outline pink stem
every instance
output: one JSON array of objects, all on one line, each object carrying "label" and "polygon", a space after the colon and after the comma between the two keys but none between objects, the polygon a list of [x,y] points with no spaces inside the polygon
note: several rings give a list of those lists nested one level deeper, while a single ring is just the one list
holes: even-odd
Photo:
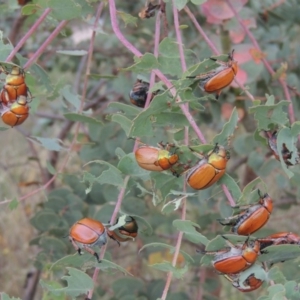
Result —
[{"label": "pink stem", "polygon": [[[177,40],[179,51],[182,69],[184,71],[186,71],[186,61],[185,61],[183,45],[180,32],[179,25],[178,11],[175,5],[173,0],[173,8],[174,24]],[[175,267],[177,262],[182,242],[183,236],[183,232],[179,231],[175,248],[175,250],[172,261],[172,266]],[[171,271],[167,273],[167,277],[164,289],[161,298],[163,300],[165,300],[168,294],[169,289],[172,281],[173,274]],[[184,198],[182,204],[181,220],[185,220],[186,218],[186,198]],[[186,125],[185,130],[185,144],[188,145],[189,141],[188,132],[189,134],[188,128]],[[184,182],[183,191],[185,194],[186,190],[186,175],[184,178]],[[182,109],[186,109],[188,112],[188,106],[189,105],[185,104],[181,106]],[[198,131],[202,134],[200,130]]]},{"label": "pink stem", "polygon": [[[160,12],[157,14],[155,26],[154,46],[154,56],[157,57],[158,57],[158,52],[160,36]],[[151,71],[149,86],[149,90],[154,84],[155,82],[155,75],[154,71]],[[148,93],[145,105],[145,109],[150,105],[150,101],[152,96],[152,93]],[[133,151],[134,153],[137,149],[140,142],[139,138],[138,140],[137,138],[136,141],[134,145]]]},{"label": "pink stem", "polygon": [[[140,58],[143,54],[139,51],[129,42],[127,40],[123,35],[119,29],[116,17],[117,14],[114,0],[109,0],[109,2],[111,21],[112,27],[118,39],[122,42],[124,46],[134,54]],[[205,144],[205,139],[192,116],[188,110],[189,109],[183,108],[186,106],[182,105],[180,106],[183,112],[191,126],[195,131],[196,134],[203,144],[204,142]],[[175,89],[169,80],[164,76],[160,70],[156,69],[154,69],[155,74],[161,79],[170,90],[173,96],[177,95],[176,94],[176,90]],[[179,103],[180,101],[181,103],[181,98],[177,97]]]},{"label": "pink stem", "polygon": [[[228,5],[234,14],[239,23],[251,41],[253,45],[256,49],[257,51],[262,52],[255,38],[249,29],[245,25],[235,9],[229,0],[225,0],[225,1]],[[286,99],[290,102],[288,110],[289,114],[290,123],[294,123],[295,121],[295,117],[292,103],[289,91],[285,81],[282,79],[278,79],[283,89]],[[275,73],[268,61],[264,58],[261,59],[267,69],[271,75],[274,75]]]},{"label": "pink stem", "polygon": [[26,69],[30,67],[38,58],[44,51],[46,48],[59,33],[67,23],[67,21],[63,21],[59,23],[59,24],[56,28],[45,41],[34,54],[27,62],[24,66],[24,69]]},{"label": "pink stem", "polygon": [[47,8],[34,24],[24,36],[18,43],[12,51],[5,61],[9,63],[12,59],[24,44],[31,35],[36,31],[39,26],[51,11],[51,9],[49,8]]},{"label": "pink stem", "polygon": [[223,183],[222,188],[231,206],[235,206],[236,204],[234,199],[233,198],[226,185],[224,185]]}]

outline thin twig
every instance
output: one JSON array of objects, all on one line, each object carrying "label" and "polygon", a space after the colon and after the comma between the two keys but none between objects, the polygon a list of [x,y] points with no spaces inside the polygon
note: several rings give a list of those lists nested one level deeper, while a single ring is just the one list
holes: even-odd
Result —
[{"label": "thin twig", "polygon": [[55,29],[44,42],[38,49],[34,54],[26,63],[23,68],[26,69],[30,67],[38,58],[44,51],[46,48],[59,33],[64,28],[68,21],[63,21],[59,23],[59,24]]},{"label": "thin twig", "polygon": [[36,31],[39,26],[51,11],[51,9],[49,8],[47,8],[34,24],[28,31],[24,36],[18,43],[8,57],[7,56],[6,62],[10,62],[12,59],[24,44],[31,35]]},{"label": "thin twig", "polygon": [[[225,1],[228,5],[234,14],[240,25],[243,29],[256,49],[257,51],[262,52],[258,43],[254,36],[242,20],[234,7],[229,0],[225,0]],[[295,122],[295,117],[294,113],[293,106],[288,88],[286,82],[281,78],[278,79],[278,80],[282,87],[286,98],[290,103],[288,107],[288,111],[290,122],[291,124]],[[274,76],[275,72],[269,63],[266,58],[262,58],[261,60],[270,74]]]}]

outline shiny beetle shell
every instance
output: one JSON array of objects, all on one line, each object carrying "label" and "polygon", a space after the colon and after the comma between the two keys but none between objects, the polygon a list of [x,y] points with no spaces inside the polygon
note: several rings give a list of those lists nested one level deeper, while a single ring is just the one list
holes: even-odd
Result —
[{"label": "shiny beetle shell", "polygon": [[297,235],[291,232],[279,232],[263,238],[258,239],[258,240],[261,244],[261,249],[263,249],[269,246],[275,245],[290,244],[295,244],[300,245],[300,236]]},{"label": "shiny beetle shell", "polygon": [[27,97],[31,99],[32,97],[30,92],[25,82],[25,75],[24,70],[16,66],[12,67],[12,68],[11,72],[7,74],[6,81],[6,82],[0,93],[0,98],[2,102],[4,105],[8,105],[8,103],[14,103],[19,96],[23,96]]},{"label": "shiny beetle shell", "polygon": [[143,81],[138,79],[134,85],[132,90],[131,90],[129,94],[130,100],[131,103],[139,107],[145,108],[145,105],[148,93],[149,87],[149,83]]},{"label": "shiny beetle shell", "polygon": [[200,190],[208,188],[216,182],[225,174],[226,170],[226,166],[230,156],[223,146],[217,146],[213,150],[209,152],[207,156],[200,160],[194,167],[190,168],[187,172],[187,182],[193,189]]},{"label": "shiny beetle shell", "polygon": [[[200,88],[204,91],[208,93],[216,93],[217,100],[222,90],[223,89],[232,83],[237,73],[238,69],[238,63],[233,58],[234,49],[231,54],[228,55],[228,62],[219,61],[213,58],[209,58],[215,61],[219,66],[215,69],[207,73],[196,76],[194,78],[199,81]],[[193,78],[192,76],[188,78]]]},{"label": "shiny beetle shell", "polygon": [[261,196],[259,202],[256,204],[252,205],[244,211],[235,216],[229,218],[223,222],[219,222],[223,225],[232,225],[231,232],[241,235],[249,235],[255,232],[264,226],[268,220],[273,209],[273,201],[268,194],[263,195],[265,196]]},{"label": "shiny beetle shell", "polygon": [[135,153],[135,157],[138,164],[141,168],[151,171],[162,171],[170,169],[178,160],[179,159],[178,155],[174,153],[174,154],[171,153],[167,150],[149,146],[142,146],[136,150]]},{"label": "shiny beetle shell", "polygon": [[98,245],[101,246],[105,244],[106,244],[106,231],[104,225],[100,222],[96,220],[89,218],[85,218],[78,221],[71,227],[69,235],[75,241],[81,244],[84,244],[90,246]]},{"label": "shiny beetle shell", "polygon": [[75,249],[81,254],[81,248],[85,249],[88,252],[93,255],[97,258],[98,262],[100,262],[98,254],[92,249],[89,247],[97,246],[101,247],[107,243],[107,234],[106,229],[102,223],[96,220],[89,218],[85,218],[76,222],[71,228],[69,232],[69,239],[72,243]]},{"label": "shiny beetle shell", "polygon": [[27,100],[28,99],[24,96],[19,96],[15,103],[11,103],[13,104],[8,104],[8,106],[3,106],[1,114],[2,120],[4,123],[13,127],[21,124],[28,118],[29,112],[29,108]]},{"label": "shiny beetle shell", "polygon": [[[118,242],[124,242],[126,241],[135,239],[138,233],[138,225],[136,221],[133,217],[129,216],[127,216],[126,219],[126,223],[122,226],[112,231],[111,230],[107,230],[108,236]],[[116,223],[117,225],[118,221],[118,219]]]},{"label": "shiny beetle shell", "polygon": [[207,254],[215,254],[215,257],[212,263],[215,269],[220,272],[226,274],[236,274],[249,268],[256,260],[259,254],[260,250],[260,242],[256,241],[248,243],[247,241],[241,246],[231,246],[229,250],[227,251],[222,250],[217,252],[207,252]]},{"label": "shiny beetle shell", "polygon": [[237,274],[227,275],[225,275],[225,278],[229,280],[235,288],[242,292],[250,292],[259,288],[263,283],[265,281],[258,278],[257,279],[253,273],[251,274],[241,283],[240,276],[241,278],[241,273]]}]

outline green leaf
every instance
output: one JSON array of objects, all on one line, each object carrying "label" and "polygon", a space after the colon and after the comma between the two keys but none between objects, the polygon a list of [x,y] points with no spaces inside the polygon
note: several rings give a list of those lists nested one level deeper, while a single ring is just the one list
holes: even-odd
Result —
[{"label": "green leaf", "polygon": [[278,266],[275,266],[273,267],[269,270],[268,277],[270,280],[274,280],[276,283],[280,283],[284,284],[287,281],[281,270],[280,270]]},{"label": "green leaf", "polygon": [[110,79],[117,78],[117,76],[113,75],[96,74],[89,74],[89,76],[88,74],[89,78],[96,79],[96,80],[103,79],[103,78],[106,79]]},{"label": "green leaf", "polygon": [[191,0],[192,3],[196,5],[200,5],[206,2],[208,0]]},{"label": "green leaf", "polygon": [[88,183],[88,187],[86,191],[88,194],[91,190],[92,186],[94,182],[97,182],[101,184],[109,184],[120,187],[123,187],[123,180],[122,173],[115,167],[106,161],[96,160],[97,161],[92,161],[85,165],[85,166],[92,163],[95,163],[108,166],[108,170],[103,171],[101,175],[97,177],[90,173],[86,172],[84,172],[83,179],[84,182]]},{"label": "green leaf", "polygon": [[56,173],[56,171],[52,164],[51,164],[49,160],[47,160],[46,164],[47,170],[50,174],[55,175]]},{"label": "green leaf", "polygon": [[62,293],[64,293],[74,298],[80,295],[85,294],[90,290],[93,289],[94,286],[92,278],[83,272],[77,269],[69,267],[67,267],[68,273],[69,271],[69,276],[63,276],[62,279],[67,281],[67,287],[61,288],[57,288],[43,282],[42,286],[51,292],[55,295],[59,295]]},{"label": "green leaf", "polygon": [[186,265],[182,268],[173,267],[171,263],[167,262],[162,262],[164,263],[157,263],[150,266],[158,270],[166,272],[172,272],[173,276],[176,278],[183,278],[184,274],[188,271],[188,266]]},{"label": "green leaf", "polygon": [[245,186],[242,192],[242,194],[237,203],[240,205],[250,204],[258,202],[258,201],[260,197],[258,193],[258,185],[260,185],[261,191],[261,192],[263,195],[266,191],[267,193],[267,188],[265,184],[260,177],[258,177],[256,178]]},{"label": "green leaf", "polygon": [[[164,74],[169,74],[172,76],[177,76],[179,79],[182,75],[182,69],[180,59],[179,49],[177,40],[172,38],[167,37],[163,39],[159,46],[159,54],[158,58],[159,68]],[[185,59],[187,66],[193,65],[196,58],[194,52],[188,49],[184,49],[184,53]]]},{"label": "green leaf", "polygon": [[4,127],[0,126],[0,131],[5,131],[11,128],[12,127]]},{"label": "green leaf", "polygon": [[300,299],[300,297],[299,284],[297,282],[293,281],[289,281],[284,284],[284,285],[286,292],[286,298],[289,299]]},{"label": "green leaf", "polygon": [[41,89],[41,85],[45,87],[47,89],[47,93],[50,94],[52,93],[54,88],[49,76],[41,66],[35,63],[30,68],[30,72],[37,80],[37,85],[38,83]]},{"label": "green leaf", "polygon": [[56,53],[61,54],[72,56],[82,56],[87,55],[88,52],[85,50],[57,50]]},{"label": "green leaf", "polygon": [[126,296],[130,297],[131,296],[135,298],[140,298],[132,295],[137,295],[145,290],[145,282],[138,278],[133,278],[129,277],[131,278],[124,278],[116,279],[112,284],[112,288],[114,292],[114,296],[117,300],[118,299],[130,300],[134,298],[127,298]]},{"label": "green leaf", "polygon": [[70,20],[76,18],[80,18],[81,16],[82,9],[81,5],[80,5],[73,0],[64,1],[58,0],[51,0],[47,1],[47,6],[52,9],[51,14],[54,18],[60,21],[63,20]]},{"label": "green leaf", "polygon": [[86,123],[89,124],[93,124],[98,125],[103,124],[103,122],[94,118],[91,117],[83,114],[73,113],[65,113],[64,115],[66,119],[76,122]]},{"label": "green leaf", "polygon": [[286,261],[292,259],[299,258],[300,256],[300,249],[298,245],[295,245],[285,244],[283,245],[279,245],[267,247],[264,250],[263,254],[259,256],[258,260],[262,262],[266,262],[270,265],[276,263]]},{"label": "green leaf", "polygon": [[174,2],[175,6],[179,11],[185,7],[187,3],[187,0],[175,0]]},{"label": "green leaf", "polygon": [[214,137],[213,142],[221,145],[225,145],[228,144],[228,138],[233,135],[234,132],[237,126],[238,120],[239,120],[238,115],[236,108],[235,106],[234,109],[232,111],[229,121],[224,124],[221,133],[220,133]]},{"label": "green leaf", "polygon": [[201,243],[205,245],[207,245],[209,241],[207,238],[198,232],[196,231],[195,227],[199,228],[199,224],[198,226],[197,224],[187,220],[183,221],[184,220],[174,220],[173,222],[173,226],[180,231],[184,232],[185,235],[187,239],[188,239],[192,242],[197,244]]},{"label": "green leaf", "polygon": [[117,11],[118,17],[119,15],[124,22],[125,24],[125,28],[128,24],[132,24],[136,26],[137,26],[137,22],[138,18],[137,17],[133,17],[132,15],[119,11]]},{"label": "green leaf", "polygon": [[155,69],[159,67],[157,59],[153,54],[149,53],[145,53],[142,57],[134,57],[134,59],[135,63],[131,66],[127,68],[121,69],[124,71],[130,71],[138,73],[143,73],[152,71],[152,69]]},{"label": "green leaf", "polygon": [[228,174],[226,172],[218,182],[221,186],[222,184],[226,185],[226,186],[230,192],[234,200],[236,201],[240,198],[242,193],[239,187],[239,186],[234,178],[233,178]]},{"label": "green leaf", "polygon": [[63,88],[62,88],[60,92],[61,94],[64,98],[67,101],[72,105],[75,107],[76,111],[78,111],[80,110],[81,102],[78,95],[71,92],[71,86],[68,85]]},{"label": "green leaf", "polygon": [[133,137],[137,136],[141,137],[146,136],[152,136],[153,134],[152,122],[154,123],[156,120],[155,116],[161,113],[162,113],[162,118],[164,114],[162,112],[169,110],[168,103],[170,99],[167,92],[164,93],[156,96],[154,98],[151,102],[148,108],[144,110],[139,114],[137,116],[134,120],[133,118],[133,124],[130,131],[129,136]]},{"label": "green leaf", "polygon": [[9,297],[6,293],[0,293],[1,297],[1,300],[22,300],[19,298],[11,297],[13,298]]},{"label": "green leaf", "polygon": [[161,211],[165,214],[169,214],[175,211],[179,208],[180,208],[181,203],[187,196],[185,195],[183,196],[170,201],[163,206]]},{"label": "green leaf", "polygon": [[258,124],[258,129],[261,130],[270,130],[270,125],[275,124],[278,126],[285,126],[289,123],[289,119],[288,119],[286,107],[289,105],[289,101],[283,101],[283,100],[276,104],[274,104],[274,96],[272,96],[266,95],[267,99],[268,99],[265,105],[257,105],[249,108],[249,112],[254,114],[254,118],[257,120]]},{"label": "green leaf", "polygon": [[118,166],[118,169],[124,174],[139,178],[145,179],[149,177],[149,171],[143,169],[137,164],[134,153],[129,153],[120,159]]},{"label": "green leaf", "polygon": [[62,148],[59,143],[59,139],[45,138],[33,136],[29,137],[31,138],[27,138],[31,141],[39,145],[41,145],[48,150],[53,151],[60,151]]},{"label": "green leaf", "polygon": [[[175,249],[174,247],[167,244],[159,243],[150,243],[145,245],[138,251],[140,252],[145,249],[151,247],[160,248],[164,248],[169,249],[171,253],[175,251]],[[192,257],[184,251],[180,250],[180,252],[183,256],[184,257],[186,262],[191,263],[195,262],[194,261]]]},{"label": "green leaf", "polygon": [[22,8],[22,12],[21,10],[22,15],[32,15],[38,13],[36,12],[41,10],[41,7],[39,5],[35,4],[28,4],[23,7]]},{"label": "green leaf", "polygon": [[9,209],[12,210],[16,209],[18,207],[19,203],[19,202],[15,197],[9,204]]},{"label": "green leaf", "polygon": [[129,119],[124,116],[125,115],[117,114],[113,114],[111,120],[119,124],[125,132],[126,136],[129,137],[129,135],[133,122]]},{"label": "green leaf", "polygon": [[128,105],[123,103],[117,102],[113,102],[109,104],[108,107],[113,108],[115,108],[122,112],[126,116],[135,116],[142,111],[138,108],[132,105]]}]

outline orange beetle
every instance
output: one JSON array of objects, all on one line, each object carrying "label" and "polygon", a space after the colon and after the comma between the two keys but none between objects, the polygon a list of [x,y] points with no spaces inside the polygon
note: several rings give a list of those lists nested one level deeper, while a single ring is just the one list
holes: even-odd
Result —
[{"label": "orange beetle", "polygon": [[2,66],[2,70],[7,74],[6,81],[6,82],[0,93],[0,98],[3,104],[8,105],[8,103],[13,103],[20,95],[25,96],[31,99],[32,97],[30,92],[25,82],[25,75],[24,70],[16,66],[13,66],[11,72],[6,71]]},{"label": "orange beetle", "polygon": [[3,105],[1,110],[1,114],[2,120],[4,123],[13,127],[14,126],[22,124],[28,117],[29,113],[29,108],[27,98],[24,96],[19,96],[17,100],[14,103],[8,104],[8,106]]},{"label": "orange beetle", "polygon": [[261,244],[261,249],[263,249],[269,246],[275,245],[290,244],[295,244],[300,245],[300,236],[297,235],[291,232],[279,232],[263,238],[258,239],[258,240]]},{"label": "orange beetle", "polygon": [[[279,161],[280,161],[280,159],[277,147],[277,131],[275,131],[272,133],[269,131],[265,131],[265,134],[268,139],[268,144],[275,158]],[[281,153],[283,158],[283,159],[287,166],[289,166],[294,165],[288,160],[292,158],[292,151],[291,153],[284,142],[282,145]]]},{"label": "orange beetle", "polygon": [[81,247],[87,251],[91,254],[95,256],[99,263],[100,262],[98,254],[90,247],[97,246],[101,247],[107,243],[107,234],[106,229],[102,223],[96,220],[89,218],[85,218],[76,222],[71,228],[69,234],[69,239],[72,243],[77,252],[81,255]]},{"label": "orange beetle", "polygon": [[249,235],[255,232],[265,225],[268,220],[273,209],[273,202],[268,193],[262,196],[258,190],[260,197],[259,203],[252,205],[248,206],[247,209],[241,212],[237,215],[233,216],[223,220],[218,221],[223,225],[232,225],[231,232],[241,235]]},{"label": "orange beetle", "polygon": [[171,153],[167,150],[173,145],[167,144],[168,145],[158,144],[163,148],[158,148],[144,145],[139,148],[135,151],[135,157],[138,164],[141,168],[151,171],[162,171],[167,170],[172,168],[172,166],[180,159],[176,153]]},{"label": "orange beetle", "polygon": [[242,283],[240,280],[242,273],[237,274],[225,275],[224,277],[230,281],[235,288],[242,292],[250,292],[259,288],[263,283],[265,281],[258,278],[256,278],[254,273],[250,274]]},{"label": "orange beetle", "polygon": [[219,61],[214,58],[209,58],[215,62],[220,66],[215,69],[209,72],[195,76],[190,76],[186,78],[194,78],[199,81],[200,88],[204,91],[208,93],[216,93],[216,99],[218,99],[222,89],[226,87],[231,84],[237,73],[238,69],[238,63],[233,58],[234,49],[232,53],[228,55],[228,62]]},{"label": "orange beetle", "polygon": [[[126,216],[125,222],[127,222],[123,225],[113,230],[112,231],[108,229],[107,232],[108,236],[116,241],[120,244],[120,242],[124,242],[130,240],[134,240],[136,237],[138,233],[138,225],[136,221],[133,217],[129,216]],[[116,224],[117,224],[119,220],[118,218]]]},{"label": "orange beetle", "polygon": [[236,274],[249,268],[256,260],[260,252],[260,244],[257,240],[255,241],[249,242],[249,237],[243,244],[234,245],[227,240],[227,244],[230,246],[229,249],[212,252],[204,252],[207,254],[212,254],[216,256],[212,262],[215,269],[220,272],[226,274]]},{"label": "orange beetle", "polygon": [[219,180],[225,173],[227,163],[230,157],[229,152],[225,150],[223,146],[216,145],[214,149],[208,153],[208,155],[201,159],[196,165],[191,168],[187,170],[187,174],[186,179],[188,184],[194,189],[199,190],[205,189],[209,187]]}]

